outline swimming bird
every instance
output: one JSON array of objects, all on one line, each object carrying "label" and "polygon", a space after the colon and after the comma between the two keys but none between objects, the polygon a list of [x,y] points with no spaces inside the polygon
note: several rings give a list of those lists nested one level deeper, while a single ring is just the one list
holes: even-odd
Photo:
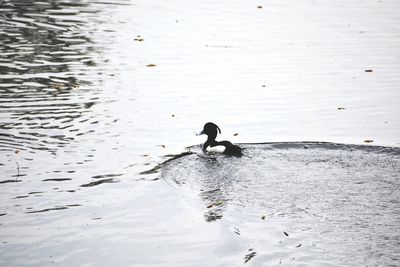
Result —
[{"label": "swimming bird", "polygon": [[198,134],[200,135],[204,134],[208,136],[207,140],[204,144],[202,148],[204,153],[205,152],[219,152],[227,155],[240,156],[242,155],[242,150],[239,146],[235,145],[228,141],[221,141],[219,142],[215,140],[219,131],[221,135],[221,131],[219,127],[215,124],[211,122],[209,122],[204,125],[203,130]]}]

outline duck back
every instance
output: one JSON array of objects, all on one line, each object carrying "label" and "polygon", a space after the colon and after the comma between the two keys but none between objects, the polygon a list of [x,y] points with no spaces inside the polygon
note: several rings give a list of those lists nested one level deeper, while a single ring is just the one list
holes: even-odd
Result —
[{"label": "duck back", "polygon": [[225,146],[226,148],[223,153],[223,154],[237,156],[241,156],[242,154],[242,150],[239,146],[235,145],[228,141],[220,141],[222,142],[217,142],[219,146],[220,145]]}]

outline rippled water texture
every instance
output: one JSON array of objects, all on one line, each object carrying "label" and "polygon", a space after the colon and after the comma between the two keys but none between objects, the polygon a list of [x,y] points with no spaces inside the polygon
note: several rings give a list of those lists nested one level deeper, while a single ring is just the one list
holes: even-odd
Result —
[{"label": "rippled water texture", "polygon": [[[245,149],[244,156],[239,158],[220,156],[204,156],[199,149],[194,148],[195,153],[169,161],[162,169],[162,177],[170,183],[178,187],[183,195],[198,195],[203,201],[202,208],[205,220],[210,222],[220,220],[231,229],[231,236],[236,235],[251,247],[249,251],[255,254],[254,265],[270,266],[277,264],[277,257],[286,264],[330,266],[396,266],[400,257],[399,248],[400,236],[398,230],[400,219],[400,149],[343,145],[324,143],[276,143],[274,144],[242,145]],[[231,245],[229,241],[221,245],[227,247]]]},{"label": "rippled water texture", "polygon": [[96,64],[93,58],[96,48],[90,36],[84,30],[88,20],[97,13],[87,5],[78,1],[64,2],[53,1],[49,2],[25,1],[3,1],[1,7],[1,44],[0,48],[1,58],[1,103],[2,107],[1,128],[1,143],[3,149],[9,148],[27,150],[46,150],[55,151],[57,147],[63,147],[76,137],[88,131],[88,126],[97,122],[88,112],[98,99],[97,92],[93,87],[88,94],[90,79],[86,76],[87,69]]},{"label": "rippled water texture", "polygon": [[[398,151],[400,132],[400,21],[399,2],[395,0],[368,2],[359,0],[343,1],[185,1],[81,0],[21,1],[0,0],[0,266],[54,265],[73,266],[235,266],[241,264],[270,266],[279,264],[316,266],[331,265],[399,265],[399,256],[395,249],[399,242],[395,224],[399,225],[398,194]],[[248,146],[246,157],[209,159],[192,153],[164,165],[160,163],[184,151],[186,147],[204,142],[203,137],[194,136],[208,120],[218,124],[222,131],[220,138],[239,143],[302,141],[323,141],[340,143],[377,145],[377,149],[355,146],[332,148],[321,143],[307,150],[297,147]],[[232,173],[232,181],[220,173]],[[330,255],[339,256],[332,263]]]}]

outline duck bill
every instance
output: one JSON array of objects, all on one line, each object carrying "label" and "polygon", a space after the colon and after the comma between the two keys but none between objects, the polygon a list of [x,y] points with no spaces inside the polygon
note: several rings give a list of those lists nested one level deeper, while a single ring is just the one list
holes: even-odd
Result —
[{"label": "duck bill", "polygon": [[199,132],[201,133],[195,134],[198,136],[205,134],[204,131]]}]

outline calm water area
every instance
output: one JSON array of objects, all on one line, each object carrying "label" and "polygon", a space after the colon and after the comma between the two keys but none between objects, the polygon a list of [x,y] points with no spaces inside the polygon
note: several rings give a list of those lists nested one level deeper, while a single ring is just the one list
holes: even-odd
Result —
[{"label": "calm water area", "polygon": [[[216,1],[54,0],[48,1],[0,0],[0,266],[361,266],[400,266],[400,2],[396,0],[370,1],[352,0]],[[198,146],[206,138],[196,135],[209,120],[218,124],[222,131],[220,139],[242,144],[245,149],[242,158],[204,155]]]}]

